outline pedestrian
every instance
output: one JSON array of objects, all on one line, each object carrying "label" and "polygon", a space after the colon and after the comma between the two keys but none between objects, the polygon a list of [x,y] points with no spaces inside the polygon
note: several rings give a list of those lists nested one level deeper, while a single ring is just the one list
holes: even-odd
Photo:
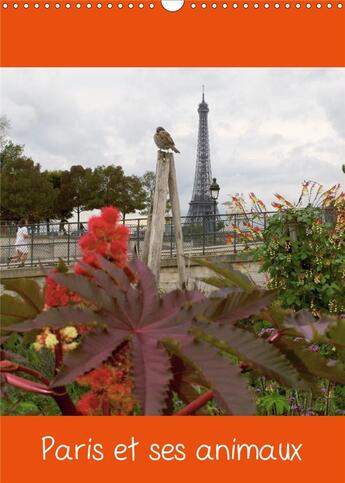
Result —
[{"label": "pedestrian", "polygon": [[28,257],[29,247],[28,240],[30,236],[27,229],[28,221],[25,219],[21,219],[18,224],[16,235],[16,240],[15,244],[16,250],[16,255],[8,258],[8,265],[12,261],[20,261],[19,267],[23,267]]},{"label": "pedestrian", "polygon": [[60,221],[59,231],[61,235],[65,235],[67,234],[66,230],[65,225],[68,221],[64,218]]}]

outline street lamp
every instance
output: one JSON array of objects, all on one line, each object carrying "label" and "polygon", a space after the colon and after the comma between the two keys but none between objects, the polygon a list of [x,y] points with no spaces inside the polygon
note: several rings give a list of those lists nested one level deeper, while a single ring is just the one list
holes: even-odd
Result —
[{"label": "street lamp", "polygon": [[210,189],[211,197],[214,203],[213,208],[214,206],[214,244],[216,244],[216,214],[217,200],[219,196],[220,187],[219,186],[217,183],[217,182],[216,178],[213,178],[213,182],[210,186]]}]

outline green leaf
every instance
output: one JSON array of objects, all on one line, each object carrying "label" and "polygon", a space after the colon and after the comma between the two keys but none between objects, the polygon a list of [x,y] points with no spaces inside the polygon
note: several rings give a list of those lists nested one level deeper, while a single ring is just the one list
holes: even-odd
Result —
[{"label": "green leaf", "polygon": [[[236,270],[217,265],[207,260],[201,259],[197,259],[196,262],[201,266],[208,268],[213,271],[219,275],[223,283],[222,287],[238,287],[249,291],[255,288],[255,284],[247,277],[241,272]],[[213,277],[209,278],[205,278],[203,281],[212,285]]]},{"label": "green leaf", "polygon": [[65,261],[61,258],[59,258],[57,263],[56,268],[60,273],[68,273],[68,266]]},{"label": "green leaf", "polygon": [[38,415],[40,414],[40,410],[34,402],[28,401],[21,401],[16,407],[16,414],[21,415]]},{"label": "green leaf", "polygon": [[38,312],[30,305],[22,300],[21,298],[5,293],[0,297],[1,309],[1,326],[4,327],[21,322],[36,316]]},{"label": "green leaf", "polygon": [[343,362],[345,363],[345,319],[338,319],[337,324],[329,329],[328,334],[331,343],[335,346],[337,353],[340,357]]},{"label": "green leaf", "polygon": [[345,319],[338,319],[336,324],[330,328],[328,332],[328,336],[334,341],[334,343],[345,346]]},{"label": "green leaf", "polygon": [[279,416],[285,414],[289,411],[289,405],[287,400],[285,396],[276,393],[272,393],[264,396],[259,400],[259,406],[263,408],[268,415],[272,413]]},{"label": "green leaf", "polygon": [[43,291],[36,281],[29,279],[5,279],[0,281],[6,290],[12,292],[2,294],[0,298],[0,309],[1,327],[4,328],[14,324],[20,323],[28,319],[34,318],[43,308],[44,302],[43,295]]},{"label": "green leaf", "polygon": [[4,287],[6,291],[14,292],[22,298],[24,302],[33,309],[36,313],[40,312],[43,308],[44,304],[44,300],[43,291],[39,284],[35,280],[28,278],[23,278],[19,279],[2,279],[1,283]]}]

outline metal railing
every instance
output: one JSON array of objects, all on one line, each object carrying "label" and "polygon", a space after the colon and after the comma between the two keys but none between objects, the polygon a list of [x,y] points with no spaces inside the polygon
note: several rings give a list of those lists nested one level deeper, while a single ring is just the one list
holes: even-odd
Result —
[{"label": "metal railing", "polygon": [[[181,217],[184,242],[184,252],[189,255],[202,255],[235,253],[241,250],[246,246],[251,245],[255,246],[259,241],[259,237],[244,244],[243,239],[238,234],[238,229],[245,232],[247,223],[265,228],[268,217],[276,212],[266,212],[259,215],[251,213],[243,214],[212,215],[201,217]],[[59,223],[45,223],[28,225],[29,238],[27,242],[28,248],[28,257],[25,266],[48,265],[56,263],[60,257],[68,264],[73,263],[79,259],[81,254],[78,242],[81,235],[86,232],[88,222],[76,223]],[[17,227],[15,224],[0,224],[0,264],[3,268],[8,265],[8,258],[14,256],[16,252],[15,244]],[[143,250],[145,234],[147,226],[147,218],[127,219],[123,222],[130,230],[129,249],[136,252],[140,257]],[[162,251],[162,258],[174,258],[176,254],[174,228],[171,217],[166,217]],[[13,267],[13,262],[8,266]]]}]

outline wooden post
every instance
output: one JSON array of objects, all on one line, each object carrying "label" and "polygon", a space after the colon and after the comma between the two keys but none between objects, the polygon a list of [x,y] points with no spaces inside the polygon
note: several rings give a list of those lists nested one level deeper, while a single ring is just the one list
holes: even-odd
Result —
[{"label": "wooden post", "polygon": [[169,187],[170,199],[172,207],[172,214],[175,234],[176,246],[176,252],[178,269],[179,279],[179,284],[180,288],[185,288],[186,282],[186,277],[185,262],[183,248],[183,238],[181,222],[180,205],[178,196],[176,174],[173,154],[168,154],[170,159],[169,180]]},{"label": "wooden post", "polygon": [[168,187],[169,169],[170,165],[169,160],[168,153],[163,153],[162,151],[158,151],[155,192],[154,194],[150,239],[149,243],[148,264],[156,279],[157,286],[159,286],[160,265],[165,219],[165,215]]},{"label": "wooden post", "polygon": [[145,264],[148,264],[148,258],[150,242],[151,232],[152,217],[152,213],[153,203],[151,205],[150,212],[147,219],[147,224],[145,232],[143,249],[142,260]]},{"label": "wooden post", "polygon": [[172,208],[172,214],[175,234],[176,246],[176,250],[179,278],[179,284],[180,288],[184,288],[186,284],[186,276],[185,263],[183,251],[183,240],[179,201],[177,187],[176,174],[173,153],[158,151],[155,192],[151,212],[149,217],[145,235],[143,254],[142,258],[152,271],[155,276],[157,285],[159,285],[160,267],[161,254],[163,245],[163,241],[167,195],[169,189]]}]

